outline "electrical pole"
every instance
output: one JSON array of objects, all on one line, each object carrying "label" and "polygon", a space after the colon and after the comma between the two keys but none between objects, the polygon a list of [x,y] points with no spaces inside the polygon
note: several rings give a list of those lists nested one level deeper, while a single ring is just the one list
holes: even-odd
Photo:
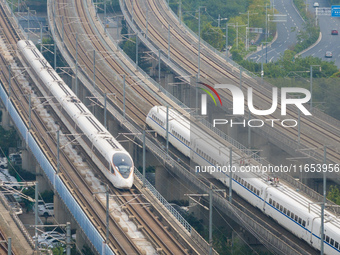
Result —
[{"label": "electrical pole", "polygon": [[124,73],[123,78],[123,116],[125,120],[125,108],[126,92],[126,77]]},{"label": "electrical pole", "polygon": [[[29,7],[27,8],[28,14],[28,26],[27,31],[28,33],[27,32],[28,40],[30,40],[30,14]],[[54,16],[55,18],[55,15]]]},{"label": "electrical pole", "polygon": [[213,204],[212,196],[213,186],[212,188],[212,183],[210,183],[209,198],[209,255],[212,255],[213,242],[212,233],[212,202]]},{"label": "electrical pole", "polygon": [[136,71],[138,68],[138,46],[139,42],[138,33],[136,33],[136,63],[135,61],[136,65]]},{"label": "electrical pole", "polygon": [[158,49],[158,76],[159,88],[160,90],[161,82],[161,77],[160,79],[161,75],[161,63],[160,59],[161,61],[161,56],[160,49]]},{"label": "electrical pole", "polygon": [[104,96],[104,126],[107,130],[107,94],[105,91]]},{"label": "electrical pole", "polygon": [[104,0],[104,32],[106,33],[107,28],[106,30],[107,23],[106,10],[106,0]]},{"label": "electrical pole", "polygon": [[228,60],[228,23],[226,23],[226,60]]},{"label": "electrical pole", "polygon": [[62,42],[64,45],[64,16],[62,16]]},{"label": "electrical pole", "polygon": [[31,113],[32,109],[31,104],[31,92],[29,95],[29,125],[28,132],[31,132]]},{"label": "electrical pole", "polygon": [[109,188],[107,184],[106,189],[106,238],[105,242],[107,246],[109,242]]},{"label": "electrical pole", "polygon": [[230,152],[229,159],[229,165],[230,169],[229,174],[229,202],[232,203],[232,147],[230,147],[229,152]]},{"label": "electrical pole", "polygon": [[198,48],[198,78],[200,78],[200,59],[201,43],[201,25],[200,18],[201,20],[200,10],[202,7],[203,6],[199,6],[199,13],[198,28],[198,35],[199,39]]},{"label": "electrical pole", "polygon": [[66,225],[66,255],[71,255],[71,227],[70,222],[67,222]]},{"label": "electrical pole", "polygon": [[168,59],[170,59],[170,42],[171,34],[170,31],[171,33],[170,28],[170,24],[168,24]]},{"label": "electrical pole", "polygon": [[35,187],[35,251],[37,255],[38,253],[38,232],[37,228],[38,222],[38,183],[36,180]]},{"label": "electrical pole", "polygon": [[267,52],[268,44],[267,46],[268,34],[268,22],[267,9],[267,5],[269,4],[266,4],[266,23],[265,21],[266,27],[266,34],[265,38],[266,46],[266,64],[267,62]]},{"label": "electrical pole", "polygon": [[179,19],[181,25],[182,19],[182,0],[180,0],[179,3]]},{"label": "electrical pole", "polygon": [[312,78],[313,80],[313,73],[312,75],[313,70],[313,66],[311,64],[310,69],[310,91],[311,95],[310,104],[310,110],[312,110],[312,106],[313,90],[313,83]]},{"label": "electrical pole", "polygon": [[60,131],[58,128],[57,133],[57,175],[60,171]]},{"label": "electrical pole", "polygon": [[78,95],[78,33],[76,33],[76,70],[75,85],[75,93],[77,97]]},{"label": "electrical pole", "polygon": [[93,55],[93,86],[95,90],[96,86],[95,79],[96,81],[95,77],[96,79],[95,73],[96,67],[95,69],[96,61],[96,51],[94,48]]},{"label": "electrical pole", "polygon": [[40,21],[40,51],[42,54],[42,42],[43,44],[42,39],[42,24]]},{"label": "electrical pole", "polygon": [[149,11],[149,8],[147,2],[146,5],[146,40],[148,37],[148,23],[149,13],[148,15]]},{"label": "electrical pole", "polygon": [[169,106],[167,106],[166,109],[166,152],[168,155],[169,143],[169,134],[168,136],[169,128]]},{"label": "electrical pole", "polygon": [[11,65],[8,65],[9,78],[8,81],[9,86],[8,97],[10,101],[11,93]]},{"label": "electrical pole", "polygon": [[142,183],[143,181],[143,187],[142,185],[143,189],[145,186],[145,175],[146,169],[145,170],[146,161],[145,163],[146,159],[146,157],[145,153],[146,155],[145,142],[145,130],[143,130],[143,178]]},{"label": "electrical pole", "polygon": [[[326,173],[324,170],[323,175],[323,201],[321,209],[321,244],[320,249],[321,253],[319,254],[323,255],[324,253],[324,242],[325,238],[324,231],[324,213],[326,201]],[[327,158],[326,144],[324,147],[324,162],[322,163],[326,164]]]}]

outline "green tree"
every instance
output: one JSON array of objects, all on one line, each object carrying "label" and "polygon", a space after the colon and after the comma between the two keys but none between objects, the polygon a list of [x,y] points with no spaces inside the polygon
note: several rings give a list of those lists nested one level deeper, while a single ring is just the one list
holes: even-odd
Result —
[{"label": "green tree", "polygon": [[63,255],[64,253],[64,248],[61,246],[57,246],[59,247],[56,247],[52,249],[53,255]]},{"label": "green tree", "polygon": [[3,156],[8,156],[8,153],[9,147],[17,147],[17,142],[19,139],[14,128],[9,129],[11,130],[5,130],[1,125],[0,128],[0,145],[2,150],[0,151],[0,155]]},{"label": "green tree", "polygon": [[211,22],[210,22],[206,24],[202,30],[201,35],[203,40],[204,40],[216,49],[221,50],[224,48],[225,44],[224,35],[221,29],[221,28],[216,27],[212,26]]},{"label": "green tree", "polygon": [[337,186],[331,185],[327,195],[327,199],[328,199],[339,205],[340,205],[340,192]]},{"label": "green tree", "polygon": [[[42,53],[45,58],[53,68],[54,66],[54,42],[52,38],[43,38],[42,40],[43,48]],[[57,53],[57,63],[56,63],[58,67],[62,66],[66,66],[66,64],[60,52],[58,50]],[[39,44],[37,45],[36,45],[39,50],[40,48],[40,44]]]}]

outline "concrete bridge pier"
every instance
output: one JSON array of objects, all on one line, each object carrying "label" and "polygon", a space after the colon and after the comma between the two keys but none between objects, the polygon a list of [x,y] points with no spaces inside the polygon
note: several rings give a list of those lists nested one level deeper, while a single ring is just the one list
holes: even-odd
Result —
[{"label": "concrete bridge pier", "polygon": [[78,225],[74,218],[62,200],[57,193],[54,196],[54,216],[56,220],[59,224],[65,224],[68,222],[72,223],[71,224],[71,229],[77,229],[78,227]]},{"label": "concrete bridge pier", "polygon": [[37,164],[38,165],[36,160],[30,149],[25,149],[23,150],[22,151],[22,167],[23,169],[32,173],[35,173],[36,169]]},{"label": "concrete bridge pier", "polygon": [[11,118],[7,110],[3,108],[1,110],[2,114],[1,125],[5,130],[9,130],[12,126],[13,125],[11,119]]},{"label": "concrete bridge pier", "polygon": [[46,190],[50,190],[52,189],[51,184],[45,175],[44,170],[39,166],[41,165],[37,164],[35,165],[36,181],[38,181],[38,191],[41,192],[45,191]]}]

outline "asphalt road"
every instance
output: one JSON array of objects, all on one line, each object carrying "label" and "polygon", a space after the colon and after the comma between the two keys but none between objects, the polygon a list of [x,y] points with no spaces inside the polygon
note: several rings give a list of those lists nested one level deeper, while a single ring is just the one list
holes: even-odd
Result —
[{"label": "asphalt road", "polygon": [[[297,42],[297,34],[300,29],[303,29],[303,20],[295,8],[293,4],[293,0],[274,0],[274,7],[278,10],[279,14],[287,14],[287,22],[278,22],[277,27],[278,35],[276,40],[266,49],[261,50],[249,56],[248,55],[248,59],[258,63],[265,62],[263,63],[276,61],[283,53],[287,49],[288,49]],[[270,12],[268,8],[268,14],[271,14],[271,10]]]},{"label": "asphalt road", "polygon": [[[340,45],[339,41],[340,39],[340,35],[331,35],[331,30],[334,29],[340,31],[340,18],[336,17],[332,17],[329,15],[318,15],[318,21],[322,35],[321,41],[315,46],[301,55],[303,58],[310,55],[316,57],[322,58],[322,60],[330,61],[334,61],[337,66],[340,67]],[[323,7],[330,8],[330,7],[325,0],[318,0],[319,6],[319,13],[322,13]],[[309,11],[315,13],[315,8],[313,8],[314,1],[308,0],[308,5]],[[332,58],[325,58],[325,51],[331,51],[333,56]]]}]

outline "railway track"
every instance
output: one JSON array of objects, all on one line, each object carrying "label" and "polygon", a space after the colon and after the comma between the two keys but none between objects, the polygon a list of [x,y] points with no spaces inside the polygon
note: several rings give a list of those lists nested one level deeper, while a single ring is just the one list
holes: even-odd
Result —
[{"label": "railway track", "polygon": [[[90,32],[90,37],[90,38],[94,38],[95,36],[93,31],[92,35]],[[84,24],[88,24],[91,22],[86,22],[85,20],[81,23]],[[91,74],[92,76],[93,74],[92,72],[88,72],[88,74],[91,78]],[[65,16],[68,14],[64,13],[62,14]],[[290,235],[291,240],[293,238],[291,234]],[[73,43],[75,39],[73,36]],[[73,53],[74,55],[74,51],[75,51],[73,47]],[[87,31],[87,33],[89,33],[88,31],[90,31],[91,30],[87,30]],[[77,8],[78,12],[80,8]],[[97,48],[97,50],[100,50],[100,48]],[[264,223],[266,221],[262,219]],[[98,41],[100,40],[96,40],[94,41]],[[275,233],[278,231],[274,231]],[[91,58],[88,59],[91,60]],[[115,71],[117,70],[115,69],[114,69]],[[143,96],[143,94],[140,95]],[[122,69],[117,69],[120,70]],[[100,86],[99,84],[98,87]],[[303,245],[305,244],[300,244]],[[79,15],[81,15],[80,13]],[[88,53],[87,55],[89,55]],[[89,66],[91,66],[90,64]],[[114,67],[113,65],[112,67]],[[90,68],[89,70],[91,70]],[[85,13],[84,14],[85,16]],[[71,40],[72,42],[72,39]],[[78,49],[79,51],[79,48]],[[96,72],[97,74],[97,71]],[[243,206],[242,207],[243,209]]]},{"label": "railway track", "polygon": [[[134,206],[132,207],[128,205],[134,213],[131,213],[136,220],[138,218],[139,225],[145,229],[146,233],[157,245],[165,254],[182,254],[186,253],[183,249],[174,239],[164,228],[162,229],[160,222],[154,219],[154,216],[147,210],[141,210],[141,207]],[[122,95],[122,93],[117,87],[113,87],[110,79],[105,76],[99,65],[99,67],[96,71],[96,76],[97,86],[111,93],[121,93],[118,95]],[[145,120],[146,112],[142,114],[141,108],[137,107],[131,100],[127,99],[127,108],[133,114],[129,117],[136,119],[135,116],[137,116],[137,122],[143,123]],[[117,63],[112,59],[106,59],[110,65],[110,67],[127,76],[126,82],[133,85],[134,81],[130,78],[128,73]],[[135,87],[135,89],[140,95],[146,95],[146,102],[151,106],[159,103],[153,96],[140,86]],[[87,59],[84,57],[88,56],[82,46],[79,46],[78,50],[84,54],[79,54],[79,58],[83,61],[82,64],[88,67],[92,66],[92,58]],[[79,5],[80,1],[76,1],[76,7],[79,17],[86,17],[83,5]],[[95,33],[90,25],[84,26],[85,32],[91,37],[95,37]],[[106,50],[103,45],[94,42],[94,47],[97,52],[105,52]],[[77,36],[74,29],[71,25],[65,32]],[[65,2],[58,2],[59,10],[63,10],[62,6],[68,4]],[[64,39],[71,42],[77,38],[70,36]],[[68,50],[75,54],[76,49],[74,47]],[[89,24],[89,22],[85,20],[82,24]],[[64,17],[70,16],[63,12]],[[63,9],[66,13],[70,9]],[[142,214],[143,211],[147,213]],[[140,216],[143,215],[143,218]]]},{"label": "railway track", "polygon": [[[125,80],[127,85],[133,92],[139,95],[144,95],[144,107],[136,107],[135,100],[142,101],[136,97],[126,96],[126,115],[135,120],[140,126],[144,123],[148,107],[153,107],[151,106],[161,103],[153,95],[148,92],[141,86],[136,86],[136,82],[131,76],[131,72],[127,72],[115,59],[108,56],[106,47],[99,42],[99,40],[93,40],[92,48],[91,51],[96,50],[98,60],[98,54],[102,60],[103,58],[110,68],[114,69],[117,73],[123,77],[125,74]],[[103,71],[106,69],[102,65],[98,64],[95,71],[96,77],[96,86],[100,88],[104,95],[105,92],[115,94],[118,104],[121,109],[123,108],[123,92],[121,86],[112,86],[112,81],[117,80]],[[76,47],[75,43],[77,34],[78,33],[72,24],[72,19],[73,15],[69,13],[71,11],[67,8],[62,8],[69,2],[65,1],[57,1],[59,12],[59,15],[64,16],[66,25],[68,22],[70,25],[65,27],[65,31],[69,36],[65,37],[65,44],[69,45],[68,50],[74,58],[76,54]],[[96,38],[96,33],[91,26],[86,14],[81,0],[76,0],[75,5],[76,15],[81,18],[82,25],[81,29],[83,33],[90,38]],[[81,65],[88,70],[93,70],[93,58],[90,56],[88,48],[84,48],[84,44],[79,43],[78,53],[79,59],[79,65]],[[129,70],[133,72],[136,70]]]},{"label": "railway track", "polygon": [[[180,65],[187,71],[193,75],[197,73],[198,68],[197,63],[198,54],[197,41],[190,33],[184,31],[175,18],[171,16],[166,9],[164,1],[145,0],[147,1],[138,1],[134,3],[134,20],[142,32],[146,29],[146,18],[145,9],[141,6],[148,3],[149,9],[153,11],[154,16],[149,16],[148,33],[148,37],[152,41],[165,52],[167,52],[168,42],[168,35],[164,28],[170,23],[172,43],[170,44],[171,58]],[[340,141],[340,129],[331,125],[327,125],[316,118],[305,117],[301,119],[301,137],[300,135],[301,148],[321,148],[327,142],[332,145],[337,145]],[[230,83],[239,84],[239,72],[235,70],[232,66],[206,48],[202,46],[201,57],[201,75],[209,84],[226,83]],[[243,75],[242,88],[252,87],[256,96],[255,102],[257,102],[256,108],[261,109],[268,109],[271,105],[271,94],[266,87],[260,85],[252,78],[247,75]],[[291,141],[297,144],[298,130],[290,128],[286,129],[278,125],[275,129]],[[328,160],[336,163],[340,161],[340,154],[330,145],[327,156]],[[289,107],[287,114],[287,118],[298,119],[298,113],[296,109]],[[232,100],[231,95],[224,90],[219,93],[229,102]],[[131,14],[132,5],[130,0],[124,1]],[[275,114],[267,117],[275,119],[282,117]],[[316,134],[322,139],[316,139]],[[279,103],[278,109],[282,108]],[[188,56],[187,52],[191,55]]]},{"label": "railway track", "polygon": [[[95,37],[95,35],[91,34],[93,35],[90,35],[91,38]],[[89,22],[86,23],[86,21],[85,24],[89,24]],[[79,8],[76,9],[79,10]],[[84,22],[82,23],[83,25],[84,23]],[[90,60],[92,59],[90,58],[89,58]],[[74,55],[74,50],[73,53]],[[74,29],[73,31],[75,31]],[[74,40],[74,36],[73,39]],[[99,49],[98,47],[97,49]],[[88,53],[87,55],[89,55]],[[91,70],[90,68],[89,70]],[[66,13],[65,14],[66,16]],[[73,42],[74,42],[75,41],[73,41]],[[78,49],[79,51],[79,48]],[[97,74],[97,71],[96,72]],[[90,72],[89,71],[89,73],[90,73]],[[92,74],[93,76],[93,73]]]},{"label": "railway track", "polygon": [[[101,229],[105,229],[105,223],[101,220],[105,214],[105,209],[101,212],[96,212],[95,208],[95,204],[88,200],[92,195],[90,188],[82,178],[82,182],[76,181],[80,177],[78,173],[77,178],[72,178],[78,172],[72,162],[72,159],[62,153],[60,160],[62,171],[59,176],[63,179],[64,183],[72,190],[79,204],[85,208],[89,218],[93,218],[93,224]],[[49,128],[46,125],[46,121],[39,116],[36,111],[32,111],[31,120],[31,131],[38,143],[44,152],[46,157],[49,158],[51,163],[56,167],[56,154],[57,150],[55,132],[50,132]],[[11,101],[15,106],[21,117],[26,123],[28,128],[29,122],[29,110],[28,93],[31,91],[22,88],[20,82],[18,82],[16,78],[13,77],[11,87]],[[119,254],[126,254],[126,250],[132,254],[141,254],[137,247],[126,236],[125,232],[120,227],[120,233],[119,237],[125,236],[126,240],[130,242],[124,246],[130,248],[127,250],[123,249],[124,245],[119,245],[120,243],[124,244],[122,237],[121,240],[116,240],[115,236],[111,234],[110,239],[110,243],[115,244],[116,250],[118,246]],[[17,36],[12,33],[12,29],[7,22],[4,22],[4,13],[1,13],[0,25],[3,23],[4,33],[7,37],[7,41],[11,43],[12,47],[16,45]],[[2,84],[5,84],[9,77],[9,73],[7,69],[3,68],[1,74]],[[2,65],[7,66],[7,61],[1,54],[1,61]],[[114,226],[115,221],[111,220],[111,226]]]},{"label": "railway track", "polygon": [[[98,211],[98,202],[89,201],[93,194],[93,193],[90,187],[79,174],[73,163],[73,160],[68,156],[63,153],[60,158],[61,172],[59,176],[64,182],[66,186],[70,189],[79,204],[84,208],[87,215],[92,221],[95,226],[100,229],[105,229],[105,222],[101,219],[105,218],[105,210]],[[32,111],[32,127],[31,131],[40,147],[43,148],[45,155],[56,168],[57,163],[56,160],[56,154],[57,150],[55,132],[50,132],[50,130],[46,125],[46,121],[38,115],[36,111]],[[126,252],[133,252],[130,254],[142,254],[126,235],[126,233],[120,228],[115,225],[113,220],[111,220],[111,226],[116,226],[110,230],[116,233],[120,233],[117,239],[112,233],[110,237],[110,242],[118,252],[118,254],[126,254]],[[16,107],[22,118],[24,119],[28,127],[28,109],[29,105],[27,96],[22,96],[28,94],[27,91],[23,90],[18,82],[13,78],[12,102]],[[3,72],[3,75],[8,77],[8,73]]]},{"label": "railway track", "polygon": [[[60,158],[60,164],[61,166],[59,176],[69,189],[94,225],[104,237],[105,235],[105,221],[104,223],[106,209],[99,200],[93,200],[94,190],[74,164],[74,161],[69,154],[62,151]],[[159,250],[161,254],[186,254],[187,252],[167,231],[167,230],[147,209],[143,209],[143,205],[133,205],[133,210],[130,215],[137,218],[143,228],[147,229],[148,237],[154,242],[155,248]],[[57,164],[56,160],[57,144],[55,133],[46,125],[46,121],[34,109],[31,116],[31,132],[51,163],[56,168]],[[114,218],[110,217],[110,231],[109,244],[116,254],[144,254],[144,252],[140,249],[136,245]],[[13,77],[11,87],[11,101],[16,107],[22,118],[28,126],[29,110],[28,93],[32,92],[27,87],[23,89],[17,79]],[[0,23],[3,28],[4,36],[14,47],[19,37],[15,37],[9,24],[0,19]],[[60,124],[60,129],[67,133],[71,133],[58,117],[61,113],[54,112],[53,115],[55,122]],[[8,69],[1,68],[1,80],[4,85],[8,79],[9,75]],[[95,173],[101,173],[94,164],[89,163],[89,169],[95,169]],[[135,196],[136,190],[124,191],[125,195]],[[31,89],[41,97],[45,96],[40,92],[41,86],[39,89],[35,88]],[[8,64],[4,56],[1,56],[1,61],[4,67]],[[111,184],[112,190],[119,194],[121,192],[116,190]],[[53,108],[51,104],[47,107],[53,112]],[[91,162],[90,157],[87,156],[86,161]],[[87,154],[82,149],[82,156]],[[105,179],[102,174],[102,179],[105,183]],[[45,95],[49,94],[45,90]]]}]

